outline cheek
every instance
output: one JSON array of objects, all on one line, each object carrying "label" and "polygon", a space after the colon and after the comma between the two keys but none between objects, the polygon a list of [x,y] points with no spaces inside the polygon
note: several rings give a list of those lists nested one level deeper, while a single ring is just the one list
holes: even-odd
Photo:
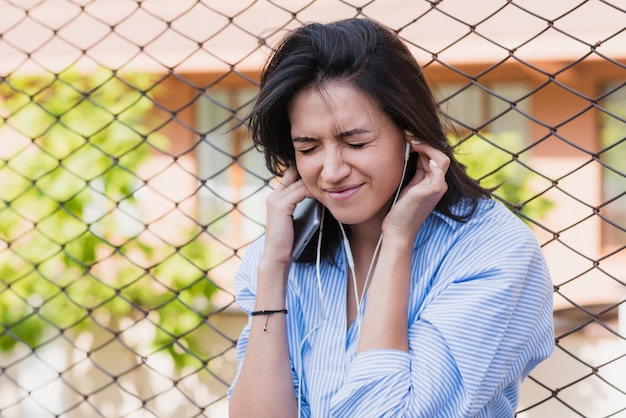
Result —
[{"label": "cheek", "polygon": [[382,185],[386,188],[394,189],[398,187],[401,181],[404,164],[404,157],[400,158],[391,155],[384,161],[379,160],[379,164],[373,164],[374,169],[378,173],[377,176]]}]

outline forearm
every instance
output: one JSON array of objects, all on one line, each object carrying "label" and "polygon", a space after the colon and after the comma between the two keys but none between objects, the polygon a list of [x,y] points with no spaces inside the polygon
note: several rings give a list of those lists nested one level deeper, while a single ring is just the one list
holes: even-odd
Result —
[{"label": "forearm", "polygon": [[[230,417],[296,417],[297,407],[291,373],[286,330],[286,314],[276,313],[268,317],[264,315],[253,316],[248,343],[242,367],[230,399]],[[257,296],[255,310],[278,310],[285,308],[286,286],[288,266],[273,266],[261,264],[257,271]]]},{"label": "forearm", "polygon": [[384,238],[369,290],[359,341],[358,353],[374,349],[393,349],[408,351],[407,320],[407,313],[410,288],[412,246],[390,240],[385,242]]}]

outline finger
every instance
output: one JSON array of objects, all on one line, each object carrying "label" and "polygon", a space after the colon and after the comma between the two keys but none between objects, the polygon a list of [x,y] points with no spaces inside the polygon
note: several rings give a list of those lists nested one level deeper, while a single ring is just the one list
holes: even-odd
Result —
[{"label": "finger", "polygon": [[[439,191],[447,189],[445,177],[445,167],[442,169],[439,164],[439,157],[437,160],[430,157],[434,154],[429,155],[423,150],[418,154],[418,158],[416,172],[414,176],[409,183],[407,191],[417,187],[415,191],[420,193],[430,193],[439,190]],[[446,157],[441,153],[443,156],[443,164],[447,163]]]},{"label": "finger", "polygon": [[283,179],[290,182],[290,184],[294,182],[300,178],[299,174],[295,166],[296,165],[292,165],[286,169]]},{"label": "finger", "polygon": [[[406,141],[410,146],[413,152],[417,152],[420,160],[423,162],[428,163],[429,158],[424,161],[424,153],[428,154],[429,148],[434,150],[434,147],[430,146],[419,139],[413,134],[410,131],[406,130],[404,132]],[[427,164],[422,164],[423,171],[428,171]],[[420,164],[418,164],[418,169],[420,168]]]},{"label": "finger", "polygon": [[410,144],[411,148],[413,151],[417,151],[416,147],[422,144],[422,141],[417,138],[412,132],[408,130],[404,130],[403,132],[405,137],[405,140]]},{"label": "finger", "polygon": [[447,187],[445,180],[445,170],[440,167],[438,162],[429,158],[428,165],[430,172],[430,177],[431,184],[437,188],[442,189]]},{"label": "finger", "polygon": [[278,183],[277,187],[287,188],[296,182],[299,178],[299,174],[294,166],[290,166],[290,167],[286,169],[281,179],[277,179]]},{"label": "finger", "polygon": [[409,143],[411,144],[413,150],[419,153],[419,158],[423,169],[428,172],[431,171],[431,167],[438,167],[445,173],[449,167],[450,161],[449,157],[444,154],[443,152],[428,144],[415,139],[411,139]]}]

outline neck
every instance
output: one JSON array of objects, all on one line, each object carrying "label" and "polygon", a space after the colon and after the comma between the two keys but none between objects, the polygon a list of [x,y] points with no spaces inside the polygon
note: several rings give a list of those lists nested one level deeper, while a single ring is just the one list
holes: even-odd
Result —
[{"label": "neck", "polygon": [[349,226],[350,234],[350,241],[355,259],[364,257],[369,259],[373,253],[380,237],[381,231],[380,225],[367,226],[363,224]]},{"label": "neck", "polygon": [[[380,237],[382,230],[382,225],[391,205],[391,200],[376,215],[364,222],[357,224],[347,225],[345,229],[350,231],[350,242],[354,247],[358,247],[364,249],[371,249],[372,254]],[[367,250],[366,253],[370,253]]]}]

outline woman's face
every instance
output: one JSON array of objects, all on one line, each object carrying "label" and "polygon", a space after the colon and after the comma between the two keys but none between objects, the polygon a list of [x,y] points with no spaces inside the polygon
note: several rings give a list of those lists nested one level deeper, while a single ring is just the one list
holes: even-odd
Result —
[{"label": "woman's face", "polygon": [[391,200],[401,181],[406,143],[403,133],[392,121],[371,99],[350,85],[339,83],[330,83],[319,89],[313,87],[297,94],[289,106],[289,116],[298,172],[313,196],[328,208],[335,218],[346,224],[354,225],[369,221],[381,223],[388,209]]}]

